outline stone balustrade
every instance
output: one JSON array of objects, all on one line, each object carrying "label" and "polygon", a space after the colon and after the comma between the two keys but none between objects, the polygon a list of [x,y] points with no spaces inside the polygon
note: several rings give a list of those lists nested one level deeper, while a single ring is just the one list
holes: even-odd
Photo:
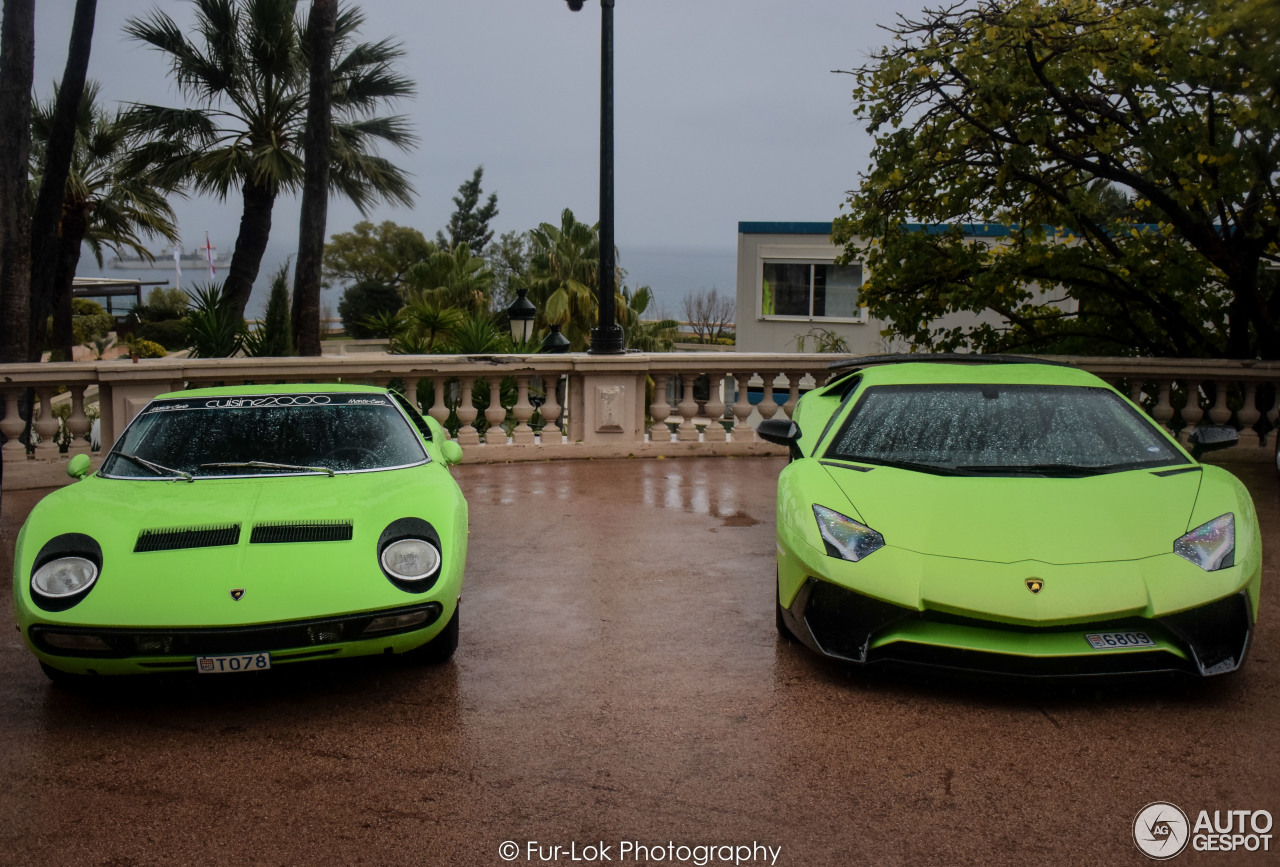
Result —
[{"label": "stone balustrade", "polygon": [[[0,394],[5,410],[0,429],[7,439],[0,453],[7,462],[29,457],[19,438],[24,426],[18,409],[29,387],[36,395],[34,459],[51,461],[88,450],[89,406],[99,407],[102,443],[108,448],[126,423],[155,395],[185,388],[246,383],[346,382],[396,386],[452,431],[469,461],[506,461],[581,457],[779,454],[783,450],[759,440],[754,428],[763,417],[789,416],[803,391],[825,381],[832,355],[698,352],[608,356],[568,355],[421,356],[365,353],[314,358],[154,359],[134,363],[104,362],[0,365]],[[1280,362],[1075,357],[1055,359],[1092,371],[1117,386],[1170,430],[1184,432],[1198,424],[1234,424],[1241,429],[1241,451],[1259,452],[1278,424],[1276,392],[1280,381]],[[55,441],[61,424],[51,409],[61,401],[71,405],[64,425],[72,444],[61,455]]]}]

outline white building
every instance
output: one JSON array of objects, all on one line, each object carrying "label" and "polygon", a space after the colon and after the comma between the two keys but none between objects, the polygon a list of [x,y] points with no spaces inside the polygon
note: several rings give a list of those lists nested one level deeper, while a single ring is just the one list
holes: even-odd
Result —
[{"label": "white building", "polygon": [[[800,339],[805,338],[804,351],[816,351],[815,334],[824,331],[844,340],[853,355],[867,355],[904,349],[887,343],[881,333],[885,324],[869,317],[859,295],[866,274],[862,263],[836,264],[842,249],[831,242],[831,222],[740,222],[738,227],[736,314],[736,350],[744,352],[801,352]],[[1005,237],[1009,228],[998,224],[965,224],[965,235],[976,239]],[[958,314],[938,320],[940,325],[988,319],[967,314]],[[908,230],[940,232],[948,227],[910,225]]]}]

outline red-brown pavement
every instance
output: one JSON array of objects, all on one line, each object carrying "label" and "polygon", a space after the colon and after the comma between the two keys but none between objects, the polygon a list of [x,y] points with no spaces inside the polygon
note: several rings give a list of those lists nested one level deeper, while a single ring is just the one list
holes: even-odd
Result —
[{"label": "red-brown pavement", "polygon": [[[51,687],[12,629],[0,644],[0,864],[663,864],[732,863],[806,865],[1145,863],[1131,838],[1134,816],[1150,801],[1169,801],[1187,810],[1280,810],[1280,613],[1277,609],[1280,485],[1266,463],[1233,465],[1254,493],[1267,543],[1261,613],[1250,660],[1240,673],[1214,682],[1044,688],[848,670],[776,639],[773,621],[774,491],[782,460],[705,458],[476,465],[455,470],[470,503],[472,528],[460,648],[452,663],[433,669],[369,662],[275,670],[262,676],[127,682],[102,693],[76,694]],[[0,609],[12,613],[10,573],[14,535],[25,514],[48,489],[5,491],[0,518]],[[1177,863],[1274,864],[1274,854],[1188,852]],[[781,850],[704,850],[694,846],[755,845]],[[506,841],[516,844],[514,860],[500,857]]]}]

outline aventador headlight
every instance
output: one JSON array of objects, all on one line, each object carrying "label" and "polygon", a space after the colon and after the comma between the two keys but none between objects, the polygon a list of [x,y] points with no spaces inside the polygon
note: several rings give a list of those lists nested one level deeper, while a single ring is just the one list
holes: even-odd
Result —
[{"label": "aventador headlight", "polygon": [[1207,571],[1215,571],[1234,566],[1234,556],[1235,540],[1233,514],[1227,513],[1190,531],[1175,541],[1174,552]]},{"label": "aventador headlight", "polygon": [[98,576],[98,567],[88,559],[71,556],[51,560],[38,568],[31,577],[31,587],[34,592],[51,599],[61,599],[79,594],[91,586]]},{"label": "aventador headlight", "polygon": [[440,551],[432,544],[424,539],[403,539],[386,546],[381,555],[381,564],[390,576],[403,581],[417,581],[424,580],[434,575],[441,565]]},{"label": "aventador headlight", "polygon": [[869,555],[886,544],[880,533],[833,510],[814,504],[813,508],[820,534],[825,542],[827,555],[855,562]]}]

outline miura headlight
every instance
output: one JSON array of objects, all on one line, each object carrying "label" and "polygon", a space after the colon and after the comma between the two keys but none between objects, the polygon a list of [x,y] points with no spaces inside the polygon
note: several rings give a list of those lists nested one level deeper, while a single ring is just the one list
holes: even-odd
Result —
[{"label": "miura headlight", "polygon": [[876,531],[840,513],[814,503],[813,509],[820,534],[825,543],[827,555],[855,562],[863,558],[886,545],[883,536]]},{"label": "miura headlight", "polygon": [[1199,526],[1185,534],[1174,542],[1174,552],[1207,571],[1216,571],[1234,566],[1235,538],[1233,513],[1227,513]]},{"label": "miura headlight", "polygon": [[84,557],[70,556],[50,560],[35,570],[31,578],[31,586],[34,592],[47,598],[57,600],[69,598],[86,591],[94,582],[98,576],[98,567],[92,562]]},{"label": "miura headlight", "polygon": [[410,538],[394,542],[383,549],[381,556],[381,564],[389,575],[402,581],[422,581],[434,575],[441,565],[441,557],[438,549],[430,542],[422,539]]}]

